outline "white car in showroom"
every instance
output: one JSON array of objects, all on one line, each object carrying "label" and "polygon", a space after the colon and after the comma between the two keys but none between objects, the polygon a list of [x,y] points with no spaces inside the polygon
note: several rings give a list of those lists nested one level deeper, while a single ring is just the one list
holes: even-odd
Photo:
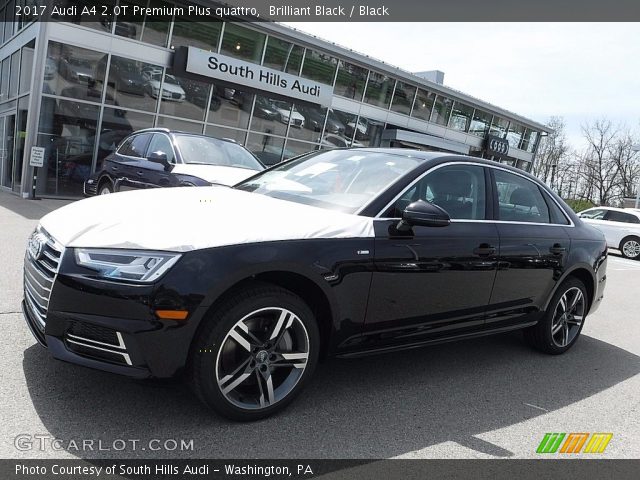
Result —
[{"label": "white car in showroom", "polygon": [[304,127],[305,120],[303,115],[298,112],[295,107],[291,108],[290,104],[286,102],[280,101],[272,101],[271,103],[278,115],[278,119],[285,124],[289,124],[292,126],[300,128]]},{"label": "white car in showroom", "polygon": [[632,259],[640,259],[640,209],[626,209],[610,207],[595,207],[583,211],[578,214],[583,221],[599,229],[605,236],[608,246],[620,250],[624,257]]}]

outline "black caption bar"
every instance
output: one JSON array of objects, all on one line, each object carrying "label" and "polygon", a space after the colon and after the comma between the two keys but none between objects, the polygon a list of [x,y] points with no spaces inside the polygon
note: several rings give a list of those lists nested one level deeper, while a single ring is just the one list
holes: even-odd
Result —
[{"label": "black caption bar", "polygon": [[133,0],[116,4],[115,0],[37,0],[15,7],[14,18],[23,20],[86,21],[108,21],[115,16],[128,21],[140,21],[150,17],[155,21],[168,21],[177,16],[199,21],[230,19],[238,21],[317,22],[331,21],[336,22],[470,22],[541,21],[640,21],[640,2],[635,0],[539,0],[522,2],[510,0],[278,0],[228,0],[224,3],[203,0],[198,2],[173,3],[169,2]]},{"label": "black caption bar", "polygon": [[626,480],[637,479],[640,460],[594,460],[581,458],[556,460],[303,460],[89,460],[0,460],[0,477],[4,480],[53,480],[144,480],[170,480],[225,479],[229,480],[252,479],[297,480],[319,478],[330,480],[380,480],[399,479],[408,480],[447,479],[499,479],[539,480],[551,478],[561,478],[565,480],[606,479]]}]

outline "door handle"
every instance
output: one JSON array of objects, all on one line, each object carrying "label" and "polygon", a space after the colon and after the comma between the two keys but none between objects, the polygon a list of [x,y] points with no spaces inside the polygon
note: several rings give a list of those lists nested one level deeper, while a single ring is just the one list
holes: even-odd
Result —
[{"label": "door handle", "polygon": [[473,251],[474,254],[480,256],[488,256],[493,254],[496,252],[496,248],[492,246],[487,243],[483,243],[476,247]]},{"label": "door handle", "polygon": [[556,243],[549,249],[550,253],[554,254],[555,255],[561,255],[566,252],[566,248],[561,246],[560,244]]},{"label": "door handle", "polygon": [[144,175],[144,171],[137,171],[137,175],[139,176],[143,176]]}]

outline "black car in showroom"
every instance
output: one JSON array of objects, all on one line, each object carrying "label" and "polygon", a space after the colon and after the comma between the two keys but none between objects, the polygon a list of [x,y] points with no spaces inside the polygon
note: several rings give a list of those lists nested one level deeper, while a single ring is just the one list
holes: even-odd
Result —
[{"label": "black car in showroom", "polygon": [[231,187],[155,189],[103,196],[78,201],[46,215],[29,239],[24,267],[24,316],[36,339],[58,359],[135,378],[184,376],[200,399],[221,414],[236,420],[256,420],[284,408],[308,382],[318,361],[328,356],[350,357],[412,348],[444,341],[520,329],[531,346],[550,354],[563,354],[577,341],[587,315],[599,306],[606,282],[607,245],[601,233],[581,221],[559,197],[533,176],[503,164],[453,154],[396,149],[357,148],[315,152],[287,161]]},{"label": "black car in showroom", "polygon": [[85,181],[84,190],[86,196],[100,195],[129,190],[161,187],[223,185],[233,185],[265,169],[256,157],[246,149],[232,140],[220,139],[203,135],[174,131],[164,128],[151,128],[137,131],[126,137],[111,154],[104,158],[100,168]]}]

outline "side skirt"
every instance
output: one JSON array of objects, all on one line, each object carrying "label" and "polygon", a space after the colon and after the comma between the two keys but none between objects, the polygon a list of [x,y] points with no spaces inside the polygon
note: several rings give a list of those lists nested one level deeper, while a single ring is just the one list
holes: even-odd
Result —
[{"label": "side skirt", "polygon": [[510,331],[523,329],[536,324],[537,321],[526,323],[477,332],[458,335],[449,337],[426,340],[420,342],[376,348],[337,354],[335,357],[340,358],[355,358],[400,351],[411,349],[420,348],[426,346],[463,340],[486,336]]}]

